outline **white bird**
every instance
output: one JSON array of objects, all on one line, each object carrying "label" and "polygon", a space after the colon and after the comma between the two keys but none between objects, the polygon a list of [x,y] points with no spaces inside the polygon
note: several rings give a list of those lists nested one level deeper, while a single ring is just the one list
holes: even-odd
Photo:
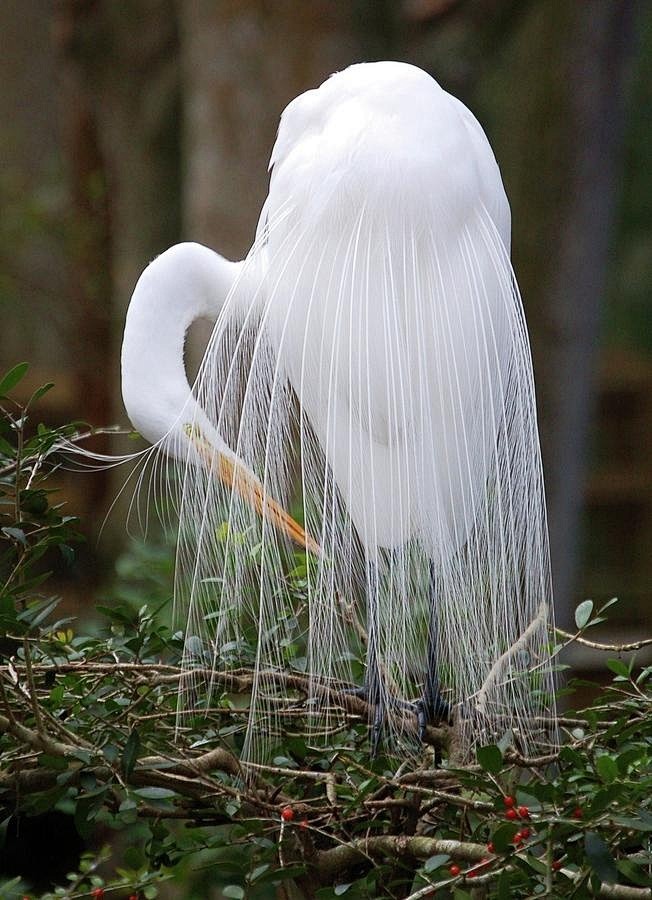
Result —
[{"label": "white bird", "polygon": [[[188,668],[208,659],[215,674],[210,691],[235,669],[249,667],[253,674],[242,753],[249,756],[273,743],[281,710],[302,705],[281,674],[301,670],[320,703],[305,703],[305,717],[312,728],[341,725],[333,705],[322,702],[326,688],[356,684],[356,656],[365,655],[362,692],[374,708],[372,750],[384,732],[394,743],[423,732],[427,723],[453,715],[464,749],[508,736],[526,754],[549,747],[553,683],[548,646],[552,604],[544,496],[530,352],[520,298],[509,260],[510,210],[496,162],[483,130],[469,110],[424,72],[403,62],[356,64],[296,98],[283,112],[271,160],[270,189],[247,260],[235,264],[197,243],[176,245],[148,265],[135,288],[126,321],[122,354],[123,400],[135,429],[179,464],[176,606],[181,613]],[[184,336],[193,320],[204,315],[217,320],[193,390],[188,384],[183,361]],[[300,592],[287,572],[297,545],[307,552],[305,581]],[[303,527],[284,510],[299,496]]]}]

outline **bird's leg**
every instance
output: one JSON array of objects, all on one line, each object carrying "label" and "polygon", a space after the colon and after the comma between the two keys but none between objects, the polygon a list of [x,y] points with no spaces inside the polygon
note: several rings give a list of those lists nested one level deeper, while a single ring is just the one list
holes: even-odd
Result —
[{"label": "bird's leg", "polygon": [[378,567],[376,561],[367,561],[365,568],[365,579],[361,589],[364,594],[366,606],[366,626],[364,630],[364,642],[366,646],[366,659],[364,685],[345,689],[345,692],[361,698],[373,709],[373,717],[371,721],[371,758],[376,756],[380,744],[385,716],[385,708],[382,673],[379,657],[379,617],[378,588],[379,584]]},{"label": "bird's leg", "polygon": [[430,616],[428,624],[428,637],[426,669],[423,694],[416,704],[419,738],[423,741],[428,724],[439,721],[450,721],[450,706],[441,694],[440,683],[438,675],[437,642],[438,631],[437,624],[437,607],[435,589],[434,567],[431,562],[430,567],[429,589],[430,597]]},{"label": "bird's leg", "polygon": [[369,561],[367,575],[367,661],[365,678],[364,693],[367,701],[373,708],[374,712],[371,730],[371,755],[373,759],[377,754],[381,739],[385,715],[384,704],[382,698],[382,683],[379,663],[378,644],[379,637],[378,606],[378,597],[379,583],[377,562]]}]

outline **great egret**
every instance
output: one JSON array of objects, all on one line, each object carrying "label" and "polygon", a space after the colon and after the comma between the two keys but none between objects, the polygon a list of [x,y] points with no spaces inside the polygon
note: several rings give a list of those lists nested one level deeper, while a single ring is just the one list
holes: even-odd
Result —
[{"label": "great egret", "polygon": [[[355,683],[352,659],[361,649],[367,655],[363,691],[375,708],[373,746],[385,726],[395,740],[453,712],[466,750],[509,733],[524,753],[546,747],[553,680],[547,647],[551,602],[547,533],[531,361],[523,312],[510,263],[510,211],[496,162],[483,130],[469,110],[424,72],[406,63],[355,64],[293,100],[283,112],[272,155],[270,185],[253,246],[245,261],[234,263],[197,244],[178,244],[151,262],[137,283],[127,315],[122,356],[123,398],[133,425],[180,465],[176,603],[182,614],[188,668],[207,658],[214,672],[236,669],[249,657],[254,670],[244,753],[251,755],[272,731],[288,687],[278,676],[292,663],[307,675],[312,691]],[[204,315],[217,320],[193,390],[188,385],[183,359],[184,339],[191,321]],[[301,610],[294,609],[286,575],[290,545],[304,547],[309,558]],[[287,514],[297,483],[300,489],[304,527]]]}]

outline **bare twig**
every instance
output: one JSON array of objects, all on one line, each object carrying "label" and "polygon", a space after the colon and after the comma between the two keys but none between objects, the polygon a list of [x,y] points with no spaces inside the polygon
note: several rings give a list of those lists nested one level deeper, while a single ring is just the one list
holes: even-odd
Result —
[{"label": "bare twig", "polygon": [[[13,724],[15,720],[14,715],[8,700],[4,683],[3,673],[0,669],[0,697],[2,700],[2,704],[8,718],[8,721]],[[8,670],[9,667],[3,667]]]},{"label": "bare twig", "polygon": [[215,748],[197,757],[189,757],[181,759],[172,759],[160,756],[144,757],[139,760],[139,766],[143,768],[155,768],[162,765],[169,765],[165,771],[190,777],[197,775],[203,776],[215,770],[220,770],[234,776],[243,776],[243,771],[239,761],[229,752],[221,748]]},{"label": "bare twig", "polygon": [[506,664],[527,642],[534,631],[546,621],[548,609],[547,601],[541,601],[537,614],[513,645],[506,650],[493,664],[483,684],[478,693],[476,706],[478,711],[483,715],[486,711],[487,700],[490,690]]},{"label": "bare twig", "polygon": [[559,634],[568,639],[568,643],[578,643],[596,650],[619,653],[633,651],[652,645],[652,638],[643,639],[633,642],[618,644],[610,644],[593,641],[580,636],[580,632],[573,634],[566,631],[556,626],[555,631]]}]

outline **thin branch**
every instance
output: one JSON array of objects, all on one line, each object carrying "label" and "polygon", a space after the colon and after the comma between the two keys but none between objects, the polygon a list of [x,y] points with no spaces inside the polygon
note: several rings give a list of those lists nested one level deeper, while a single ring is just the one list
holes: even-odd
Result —
[{"label": "thin branch", "polygon": [[156,768],[162,765],[170,766],[164,771],[191,777],[195,775],[205,775],[215,770],[220,770],[237,777],[243,777],[243,772],[240,763],[235,756],[221,748],[215,748],[200,756],[181,759],[171,759],[161,756],[144,757],[138,760],[139,767],[146,768]]},{"label": "thin branch", "polygon": [[[652,889],[648,888],[633,887],[615,884],[609,884],[602,882],[597,892],[597,896],[609,898],[613,898],[613,900],[651,900],[652,896]],[[572,881],[577,883],[585,877],[581,873],[575,872],[569,869],[564,868],[559,871]]]},{"label": "thin branch", "polygon": [[546,621],[548,609],[547,601],[542,601],[536,616],[512,646],[505,651],[493,664],[477,696],[476,708],[482,714],[486,713],[487,697],[492,687],[507,662],[526,644],[532,633]]},{"label": "thin branch", "polygon": [[[238,670],[227,673],[218,673],[208,668],[195,668],[187,670],[176,666],[160,664],[124,663],[91,663],[83,661],[77,663],[33,665],[33,671],[46,674],[80,672],[86,674],[106,674],[110,675],[136,673],[146,676],[158,673],[157,679],[147,679],[153,684],[174,683],[203,678],[231,693],[245,694],[253,690],[254,676],[250,670]],[[314,683],[309,677],[295,673],[270,670],[261,674],[286,690],[323,699],[341,708],[347,715],[356,717],[366,722],[371,722],[376,710],[362,697],[349,690],[340,683]],[[426,727],[423,742],[436,747],[448,747],[451,736],[451,727],[444,725]],[[304,714],[304,710],[297,710],[297,716]],[[0,667],[0,674],[8,667]],[[22,666],[15,666],[15,670],[20,670]]]},{"label": "thin branch", "polygon": [[54,740],[45,733],[39,733],[23,725],[16,720],[12,720],[0,714],[0,731],[5,731],[12,734],[22,742],[36,750],[45,752],[52,755],[66,757],[76,757],[79,747]]},{"label": "thin branch", "polygon": [[638,641],[620,644],[610,644],[593,641],[580,636],[580,632],[572,634],[556,626],[555,631],[559,634],[568,639],[568,643],[578,643],[597,650],[617,653],[637,650],[647,646],[652,646],[652,638],[642,639]]},{"label": "thin branch", "polygon": [[509,749],[505,754],[505,761],[513,765],[526,768],[531,767],[539,767],[547,765],[558,760],[559,756],[559,751],[554,752],[536,757],[527,757],[523,756],[515,750]]},{"label": "thin branch", "polygon": [[[2,700],[3,707],[8,717],[8,721],[13,724],[15,720],[13,712],[9,703],[4,683],[3,673],[0,669],[0,697]],[[6,665],[7,673],[8,674],[9,667]]]}]

